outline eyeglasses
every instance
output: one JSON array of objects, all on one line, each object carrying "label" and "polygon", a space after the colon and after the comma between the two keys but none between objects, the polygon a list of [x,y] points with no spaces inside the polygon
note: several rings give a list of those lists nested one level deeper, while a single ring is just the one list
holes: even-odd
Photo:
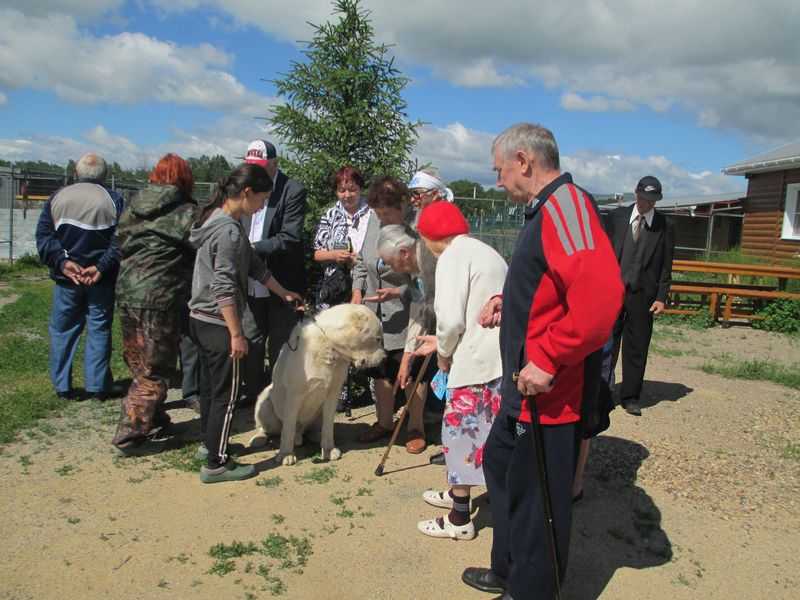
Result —
[{"label": "eyeglasses", "polygon": [[414,189],[410,190],[411,197],[419,198],[424,196],[431,192],[433,190],[425,189]]}]

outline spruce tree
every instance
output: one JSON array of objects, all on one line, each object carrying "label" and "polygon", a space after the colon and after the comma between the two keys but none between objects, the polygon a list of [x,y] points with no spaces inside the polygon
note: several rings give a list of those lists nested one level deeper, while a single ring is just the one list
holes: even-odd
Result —
[{"label": "spruce tree", "polygon": [[358,0],[335,0],[333,20],[321,25],[311,24],[315,34],[304,50],[306,60],[293,62],[290,71],[275,83],[278,95],[286,102],[274,108],[270,123],[288,151],[288,160],[281,160],[289,174],[303,182],[308,189],[309,209],[306,221],[307,235],[312,235],[321,214],[335,199],[331,176],[339,168],[348,164],[357,167],[369,182],[372,177],[388,174],[406,178],[414,166],[408,158],[416,143],[419,122],[409,122],[401,92],[409,81],[397,69],[386,45],[376,43],[368,11],[362,9]]}]

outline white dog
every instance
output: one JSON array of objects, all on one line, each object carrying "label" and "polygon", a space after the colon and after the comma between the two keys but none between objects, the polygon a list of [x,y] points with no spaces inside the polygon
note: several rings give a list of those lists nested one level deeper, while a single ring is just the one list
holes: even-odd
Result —
[{"label": "white dog", "polygon": [[322,311],[314,318],[302,320],[293,330],[288,341],[282,348],[272,373],[273,382],[258,397],[255,409],[257,432],[250,440],[250,446],[266,445],[268,435],[281,433],[280,448],[277,460],[282,460],[283,465],[295,464],[294,446],[302,445],[304,432],[321,416],[321,452],[323,460],[338,460],[342,454],[334,445],[334,421],[341,390],[351,361],[358,367],[376,367],[385,357],[382,347],[382,329],[380,321],[370,309],[362,305],[341,304]]}]

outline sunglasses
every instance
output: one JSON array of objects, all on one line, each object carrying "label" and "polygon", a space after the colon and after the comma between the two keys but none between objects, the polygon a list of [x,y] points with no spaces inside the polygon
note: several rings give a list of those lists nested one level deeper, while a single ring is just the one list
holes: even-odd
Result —
[{"label": "sunglasses", "polygon": [[411,190],[410,191],[411,197],[422,197],[433,191],[434,190],[424,189],[413,189]]}]

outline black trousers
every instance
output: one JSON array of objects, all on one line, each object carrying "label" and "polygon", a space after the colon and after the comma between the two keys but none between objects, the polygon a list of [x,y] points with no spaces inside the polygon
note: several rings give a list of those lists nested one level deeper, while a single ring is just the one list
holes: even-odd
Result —
[{"label": "black trousers", "polygon": [[[521,600],[532,598],[551,600],[555,595],[553,560],[546,525],[542,489],[539,478],[531,424],[521,423],[501,412],[494,421],[484,449],[484,473],[490,500],[494,527],[491,560],[492,571],[507,580],[507,590],[514,599]],[[571,492],[575,462],[576,424],[543,426],[543,441],[561,578],[563,580],[567,568],[572,512],[572,499]]]},{"label": "black trousers", "polygon": [[620,397],[623,403],[630,400],[638,401],[642,389],[653,325],[653,316],[649,309],[652,304],[652,300],[640,290],[635,292],[626,289],[623,308],[614,329],[614,342],[612,372],[616,365],[619,356],[621,344],[622,358],[622,379]]},{"label": "black trousers", "polygon": [[227,449],[228,439],[238,397],[241,379],[240,360],[230,358],[230,337],[227,327],[208,323],[192,318],[190,328],[199,352],[200,365],[204,375],[200,380],[201,430],[208,453],[207,466],[214,469],[228,461]]},{"label": "black trousers", "polygon": [[282,346],[288,339],[291,332],[297,321],[297,314],[292,307],[273,295],[266,298],[260,298],[248,297],[248,304],[254,316],[260,334],[258,338],[249,340],[249,349],[246,361],[246,384],[248,398],[253,400],[266,386],[270,380],[265,364],[265,357],[269,359],[270,369],[274,367]]},{"label": "black trousers", "polygon": [[179,348],[180,352],[179,358],[182,375],[182,395],[183,399],[199,399],[200,375],[201,377],[198,350],[191,336],[189,311],[188,306],[183,306],[181,313],[181,335]]},{"label": "black trousers", "polygon": [[274,367],[283,344],[288,340],[291,332],[298,320],[298,316],[293,307],[283,301],[272,294],[267,300],[268,311],[267,350],[270,368]]},{"label": "black trousers", "polygon": [[256,338],[248,339],[248,353],[244,361],[245,367],[245,384],[248,400],[254,402],[257,396],[267,386],[267,373],[265,364],[266,350],[266,338],[268,331],[268,298],[259,298],[248,296],[247,302],[254,317],[259,334]]}]

